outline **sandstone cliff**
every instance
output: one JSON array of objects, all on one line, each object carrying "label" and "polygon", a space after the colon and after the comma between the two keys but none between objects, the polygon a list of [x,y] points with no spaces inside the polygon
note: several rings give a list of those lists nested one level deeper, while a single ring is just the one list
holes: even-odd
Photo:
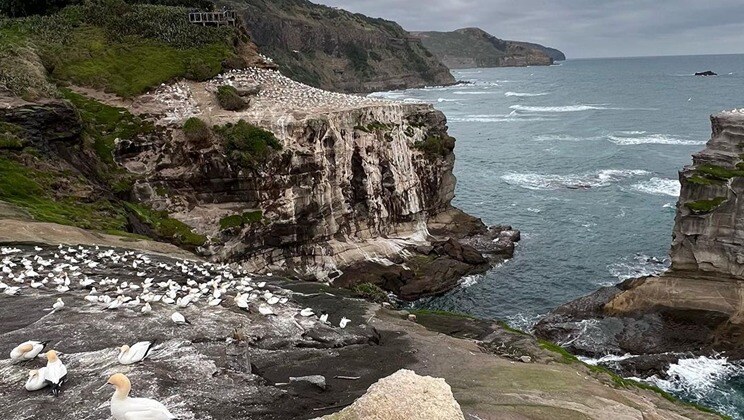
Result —
[{"label": "sandstone cliff", "polygon": [[[693,354],[706,354],[723,351],[732,359],[742,359],[741,347],[744,342],[744,276],[742,247],[744,231],[739,224],[744,210],[738,198],[744,190],[743,165],[744,113],[733,111],[712,116],[712,136],[705,149],[693,156],[693,163],[680,172],[681,192],[677,207],[671,252],[672,265],[669,271],[660,276],[629,280],[617,286],[606,288],[558,308],[539,323],[535,330],[539,335],[566,344],[572,351],[589,355],[618,354],[657,355],[646,357],[645,368],[632,367],[628,373],[636,376],[645,373],[644,369],[655,370],[675,359],[674,355],[661,356],[669,352],[689,352]],[[640,362],[636,359],[628,362],[631,366]]]},{"label": "sandstone cliff", "polygon": [[465,28],[450,32],[419,32],[415,33],[426,47],[446,65],[450,68],[507,67],[537,65],[551,65],[555,60],[566,59],[560,51],[535,44],[504,40],[497,38],[478,28]]},{"label": "sandstone cliff", "polygon": [[312,86],[334,91],[353,92],[366,92],[451,84],[455,81],[449,70],[416,39],[394,22],[372,18],[338,9],[315,4],[305,0],[285,0],[280,2],[264,0],[228,0],[220,2],[237,9],[253,40],[263,53],[273,58],[285,75]]}]

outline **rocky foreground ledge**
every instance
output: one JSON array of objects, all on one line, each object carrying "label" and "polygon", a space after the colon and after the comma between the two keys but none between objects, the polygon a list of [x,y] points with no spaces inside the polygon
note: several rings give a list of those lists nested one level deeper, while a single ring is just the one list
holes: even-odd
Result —
[{"label": "rocky foreground ledge", "polygon": [[535,329],[536,335],[562,344],[573,353],[594,357],[631,354],[636,356],[611,365],[626,376],[648,377],[654,374],[664,378],[669,365],[679,359],[700,355],[726,357],[731,361],[744,359],[744,278],[742,246],[744,242],[744,231],[739,222],[744,212],[744,201],[739,199],[744,191],[744,111],[730,111],[711,116],[712,135],[705,149],[693,156],[693,164],[680,171],[681,194],[678,202],[670,254],[672,262],[671,269],[661,276],[632,279],[612,287],[607,287],[558,308],[539,322]]},{"label": "rocky foreground ledge", "polygon": [[[157,398],[182,419],[310,419],[333,414],[328,419],[459,418],[499,419],[510,418],[659,418],[715,418],[691,407],[668,401],[661,395],[626,384],[601,371],[591,369],[530,336],[504,328],[500,324],[452,314],[400,312],[348,297],[348,293],[311,283],[289,281],[271,276],[253,276],[235,267],[108,247],[14,245],[1,247],[3,292],[0,296],[0,354],[5,355],[17,344],[29,339],[49,340],[69,369],[69,382],[57,399],[45,391],[29,393],[22,388],[29,369],[44,366],[41,358],[20,366],[0,359],[0,403],[7,418],[48,420],[61,418],[92,419],[107,418],[111,389],[101,388],[110,374],[122,371],[132,380],[134,396]],[[142,340],[157,340],[153,353],[141,363],[124,367],[115,362],[118,346]],[[402,369],[445,380],[432,382],[401,371],[370,389],[372,384]],[[177,310],[192,323],[176,326],[169,317]],[[436,406],[450,408],[438,417],[421,414]],[[52,312],[51,306],[60,297],[66,305]],[[238,305],[236,295],[245,293],[247,305]],[[411,404],[419,404],[421,415],[411,414]],[[140,313],[146,300],[153,312]],[[353,402],[369,389],[369,396]],[[449,386],[455,401],[447,398]],[[405,396],[394,391],[410,390]]]}]

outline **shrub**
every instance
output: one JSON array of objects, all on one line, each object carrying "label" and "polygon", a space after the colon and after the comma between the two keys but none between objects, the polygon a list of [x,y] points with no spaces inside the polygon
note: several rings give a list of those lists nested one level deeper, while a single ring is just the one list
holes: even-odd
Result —
[{"label": "shrub", "polygon": [[273,133],[248,123],[241,119],[236,125],[229,124],[219,127],[215,127],[215,131],[221,138],[228,155],[241,166],[246,167],[251,167],[264,161],[273,150],[281,150],[281,145]]},{"label": "shrub", "polygon": [[57,12],[57,11],[70,4],[80,3],[80,0],[0,0],[0,13],[4,14],[11,17],[20,17],[32,15],[43,15]]},{"label": "shrub", "polygon": [[354,286],[352,290],[357,296],[376,302],[380,303],[389,301],[387,293],[377,285],[367,282]]},{"label": "shrub", "polygon": [[149,226],[157,236],[169,240],[178,245],[194,247],[204,245],[207,239],[206,236],[195,233],[188,225],[176,219],[171,218],[166,211],[155,211],[142,205],[131,203],[124,203],[127,209],[143,223]]},{"label": "shrub", "polygon": [[448,136],[431,135],[426,137],[423,141],[418,142],[413,145],[414,148],[423,151],[426,157],[430,159],[435,159],[441,157],[446,157],[454,148],[454,140],[452,137]]},{"label": "shrub", "polygon": [[228,85],[224,85],[219,87],[216,94],[218,102],[223,109],[232,111],[236,111],[243,110],[247,105],[246,101],[239,96],[237,89]]},{"label": "shrub", "polygon": [[211,136],[211,130],[204,121],[196,117],[190,117],[185,123],[183,127],[185,138],[190,142],[197,145],[205,145]]},{"label": "shrub", "polygon": [[256,211],[251,211],[238,215],[232,215],[224,217],[220,221],[220,229],[224,230],[237,227],[241,227],[247,224],[257,223],[261,221],[263,217],[263,213],[260,209]]}]

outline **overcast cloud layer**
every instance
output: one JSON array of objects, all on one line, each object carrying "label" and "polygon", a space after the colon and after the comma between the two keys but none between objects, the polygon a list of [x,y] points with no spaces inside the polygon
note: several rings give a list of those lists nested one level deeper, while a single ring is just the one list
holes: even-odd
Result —
[{"label": "overcast cloud layer", "polygon": [[409,31],[437,30],[447,31],[465,27],[479,27],[500,38],[535,42],[560,49],[570,58],[700,54],[744,53],[744,1],[738,0],[489,0],[312,0],[320,3],[398,22]]}]

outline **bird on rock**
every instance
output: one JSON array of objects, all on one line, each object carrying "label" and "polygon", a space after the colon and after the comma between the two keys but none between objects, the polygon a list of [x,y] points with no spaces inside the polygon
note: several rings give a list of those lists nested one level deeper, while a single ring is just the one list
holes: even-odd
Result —
[{"label": "bird on rock", "polygon": [[29,376],[25,384],[25,389],[28,391],[36,391],[41,389],[47,386],[48,384],[44,378],[46,369],[47,368],[43,367],[41,369],[29,371]]},{"label": "bird on rock", "polygon": [[133,364],[141,361],[146,358],[155,344],[153,341],[142,341],[131,346],[123,345],[120,349],[118,357],[119,364],[127,365]]},{"label": "bird on rock", "polygon": [[124,374],[118,373],[109,378],[108,383],[114,386],[115,391],[111,399],[111,414],[115,420],[172,420],[176,418],[163,404],[155,400],[146,398],[131,398],[129,395],[131,388],[131,382]]},{"label": "bird on rock", "polygon": [[183,315],[178,312],[174,312],[171,317],[172,321],[178,325],[192,324],[183,316]]},{"label": "bird on rock", "polygon": [[44,374],[45,382],[52,388],[52,394],[56,397],[59,395],[61,388],[67,380],[67,370],[65,366],[59,358],[57,354],[54,350],[50,350],[46,354],[48,362]]},{"label": "bird on rock", "polygon": [[27,341],[15,347],[11,352],[10,355],[11,360],[16,363],[31,360],[37,357],[44,349],[48,343],[48,341],[43,342],[35,341]]}]

